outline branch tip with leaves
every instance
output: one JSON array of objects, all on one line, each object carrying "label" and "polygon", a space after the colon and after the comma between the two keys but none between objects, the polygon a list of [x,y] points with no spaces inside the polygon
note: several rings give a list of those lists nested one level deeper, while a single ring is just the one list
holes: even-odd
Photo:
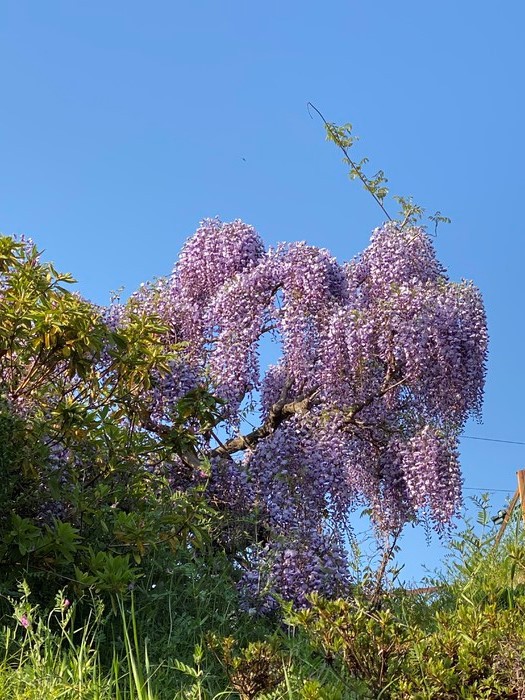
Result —
[{"label": "branch tip with leaves", "polygon": [[[398,219],[394,219],[389,213],[385,205],[385,201],[389,194],[388,181],[383,170],[378,170],[371,178],[365,173],[364,168],[369,162],[369,158],[365,157],[358,161],[351,158],[349,151],[360,138],[353,134],[353,127],[351,123],[340,125],[327,121],[321,111],[312,103],[308,101],[307,106],[309,114],[313,118],[310,110],[315,111],[324,124],[327,140],[335,144],[342,152],[344,156],[343,161],[349,168],[349,177],[353,180],[357,179],[361,181],[365,189],[369,192],[388,220],[399,224],[401,229],[408,225],[416,225],[424,216],[426,209],[414,202],[412,196],[404,197],[393,194],[393,199],[397,201],[401,208]],[[436,234],[439,223],[451,223],[451,219],[443,215],[440,211],[436,211],[429,219],[434,225],[434,236]]]}]

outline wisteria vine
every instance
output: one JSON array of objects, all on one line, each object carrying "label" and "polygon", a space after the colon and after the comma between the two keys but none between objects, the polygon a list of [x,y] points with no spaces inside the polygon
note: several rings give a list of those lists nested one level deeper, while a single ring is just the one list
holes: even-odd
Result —
[{"label": "wisteria vine", "polygon": [[[299,242],[266,249],[256,230],[240,221],[229,223],[206,219],[185,245],[170,277],[140,288],[124,308],[108,309],[109,317],[125,324],[127,312],[141,310],[157,314],[170,329],[165,342],[180,344],[180,359],[169,374],[159,376],[152,391],[148,430],[161,431],[170,423],[170,412],[190,388],[202,385],[221,400],[221,424],[200,437],[199,450],[211,463],[210,498],[235,514],[257,514],[261,534],[245,552],[242,586],[248,604],[270,606],[276,594],[301,603],[312,589],[331,595],[348,582],[344,529],[348,513],[359,504],[369,505],[376,528],[387,532],[425,515],[439,533],[445,530],[461,504],[461,478],[457,448],[458,436],[467,418],[481,411],[487,351],[486,318],[480,293],[470,282],[452,283],[436,258],[432,242],[422,228],[390,222],[375,230],[366,251],[343,266],[325,250]],[[263,370],[260,365],[260,341],[267,335],[282,349],[278,363]],[[244,431],[244,409],[258,402],[259,425]]]}]

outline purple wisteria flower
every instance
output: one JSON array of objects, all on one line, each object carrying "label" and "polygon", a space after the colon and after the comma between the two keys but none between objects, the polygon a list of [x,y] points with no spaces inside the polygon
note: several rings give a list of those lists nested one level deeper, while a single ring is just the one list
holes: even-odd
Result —
[{"label": "purple wisteria flower", "polygon": [[[157,314],[169,328],[165,343],[180,343],[180,354],[169,375],[153,379],[151,394],[151,417],[159,424],[167,423],[177,401],[195,386],[203,386],[221,399],[225,443],[215,444],[209,435],[203,436],[199,448],[211,458],[210,498],[234,515],[256,513],[265,536],[246,552],[241,583],[249,610],[270,608],[279,596],[304,604],[308,593],[315,590],[334,595],[349,583],[344,541],[348,514],[359,505],[368,504],[377,530],[388,531],[424,516],[440,534],[446,529],[461,504],[461,477],[457,450],[458,436],[469,416],[479,416],[483,396],[488,338],[481,294],[470,282],[451,283],[436,257],[432,242],[423,229],[390,222],[375,230],[364,253],[343,266],[326,251],[303,243],[285,244],[266,250],[256,230],[240,221],[225,224],[214,218],[203,222],[193,237],[187,241],[170,277],[139,289],[129,306]],[[260,426],[240,437],[248,399],[259,400]],[[281,355],[265,372],[260,363],[261,340],[265,336],[273,340]],[[110,309],[107,318],[112,327],[125,322],[126,310]]]}]

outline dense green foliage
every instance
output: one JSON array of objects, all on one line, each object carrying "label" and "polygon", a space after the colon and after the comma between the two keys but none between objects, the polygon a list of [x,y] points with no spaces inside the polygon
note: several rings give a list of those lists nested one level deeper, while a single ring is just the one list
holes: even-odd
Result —
[{"label": "dense green foliage", "polygon": [[[15,593],[17,581],[25,578],[40,601],[48,604],[58,590],[67,587],[77,595],[89,586],[112,595],[125,592],[151,565],[150,556],[179,549],[189,551],[203,545],[214,515],[198,487],[174,493],[163,472],[154,465],[168,462],[175,451],[191,453],[194,436],[186,427],[179,429],[176,422],[162,439],[140,427],[153,377],[166,371],[178,348],[156,342],[164,328],[154,316],[135,314],[117,332],[104,319],[101,310],[67,289],[71,276],[58,274],[51,265],[40,262],[37,250],[27,242],[5,237],[0,238],[0,530],[0,589],[6,594]],[[196,429],[208,419],[214,401],[196,392],[179,406],[181,425],[190,417]]]},{"label": "dense green foliage", "polygon": [[118,596],[115,610],[87,592],[70,603],[60,591],[50,613],[34,605],[27,586],[12,600],[12,621],[3,627],[0,669],[0,696],[14,698],[132,698],[152,700],[233,698],[271,700],[296,698],[307,700],[377,699],[406,700],[505,698],[521,700],[525,692],[525,536],[518,520],[515,531],[508,534],[501,547],[494,551],[494,529],[488,527],[480,536],[478,528],[469,527],[452,542],[448,571],[437,583],[435,592],[415,594],[394,587],[384,588],[379,599],[372,600],[365,586],[360,586],[352,599],[327,601],[314,596],[309,609],[295,610],[286,605],[281,618],[258,618],[239,612],[227,560],[210,552],[198,558],[177,556],[170,575],[158,586],[152,577],[137,585],[133,594]]}]

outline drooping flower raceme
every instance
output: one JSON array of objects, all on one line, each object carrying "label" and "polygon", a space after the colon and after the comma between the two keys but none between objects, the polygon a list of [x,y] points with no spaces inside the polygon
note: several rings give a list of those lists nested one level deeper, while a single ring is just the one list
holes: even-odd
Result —
[{"label": "drooping flower raceme", "polygon": [[[170,420],[166,392],[176,401],[190,385],[203,384],[222,401],[223,440],[215,430],[202,437],[201,449],[212,461],[210,497],[235,513],[257,513],[260,534],[246,550],[243,584],[247,599],[263,593],[268,606],[272,592],[301,603],[312,589],[332,595],[344,584],[347,576],[343,528],[348,512],[358,504],[369,504],[377,527],[388,531],[424,514],[441,533],[459,508],[462,492],[456,440],[468,416],[479,414],[483,392],[487,346],[486,320],[480,293],[470,282],[450,283],[424,230],[389,223],[374,231],[369,248],[349,263],[341,266],[327,251],[298,242],[266,250],[254,229],[239,221],[227,224],[209,219],[186,244],[170,278],[142,288],[129,303],[157,314],[170,330],[167,340],[181,344],[180,362],[174,364],[172,376],[159,381],[152,395],[152,421],[160,424]],[[281,347],[280,361],[262,371],[259,343],[267,334]],[[259,400],[260,425],[243,432],[246,399]]]}]

